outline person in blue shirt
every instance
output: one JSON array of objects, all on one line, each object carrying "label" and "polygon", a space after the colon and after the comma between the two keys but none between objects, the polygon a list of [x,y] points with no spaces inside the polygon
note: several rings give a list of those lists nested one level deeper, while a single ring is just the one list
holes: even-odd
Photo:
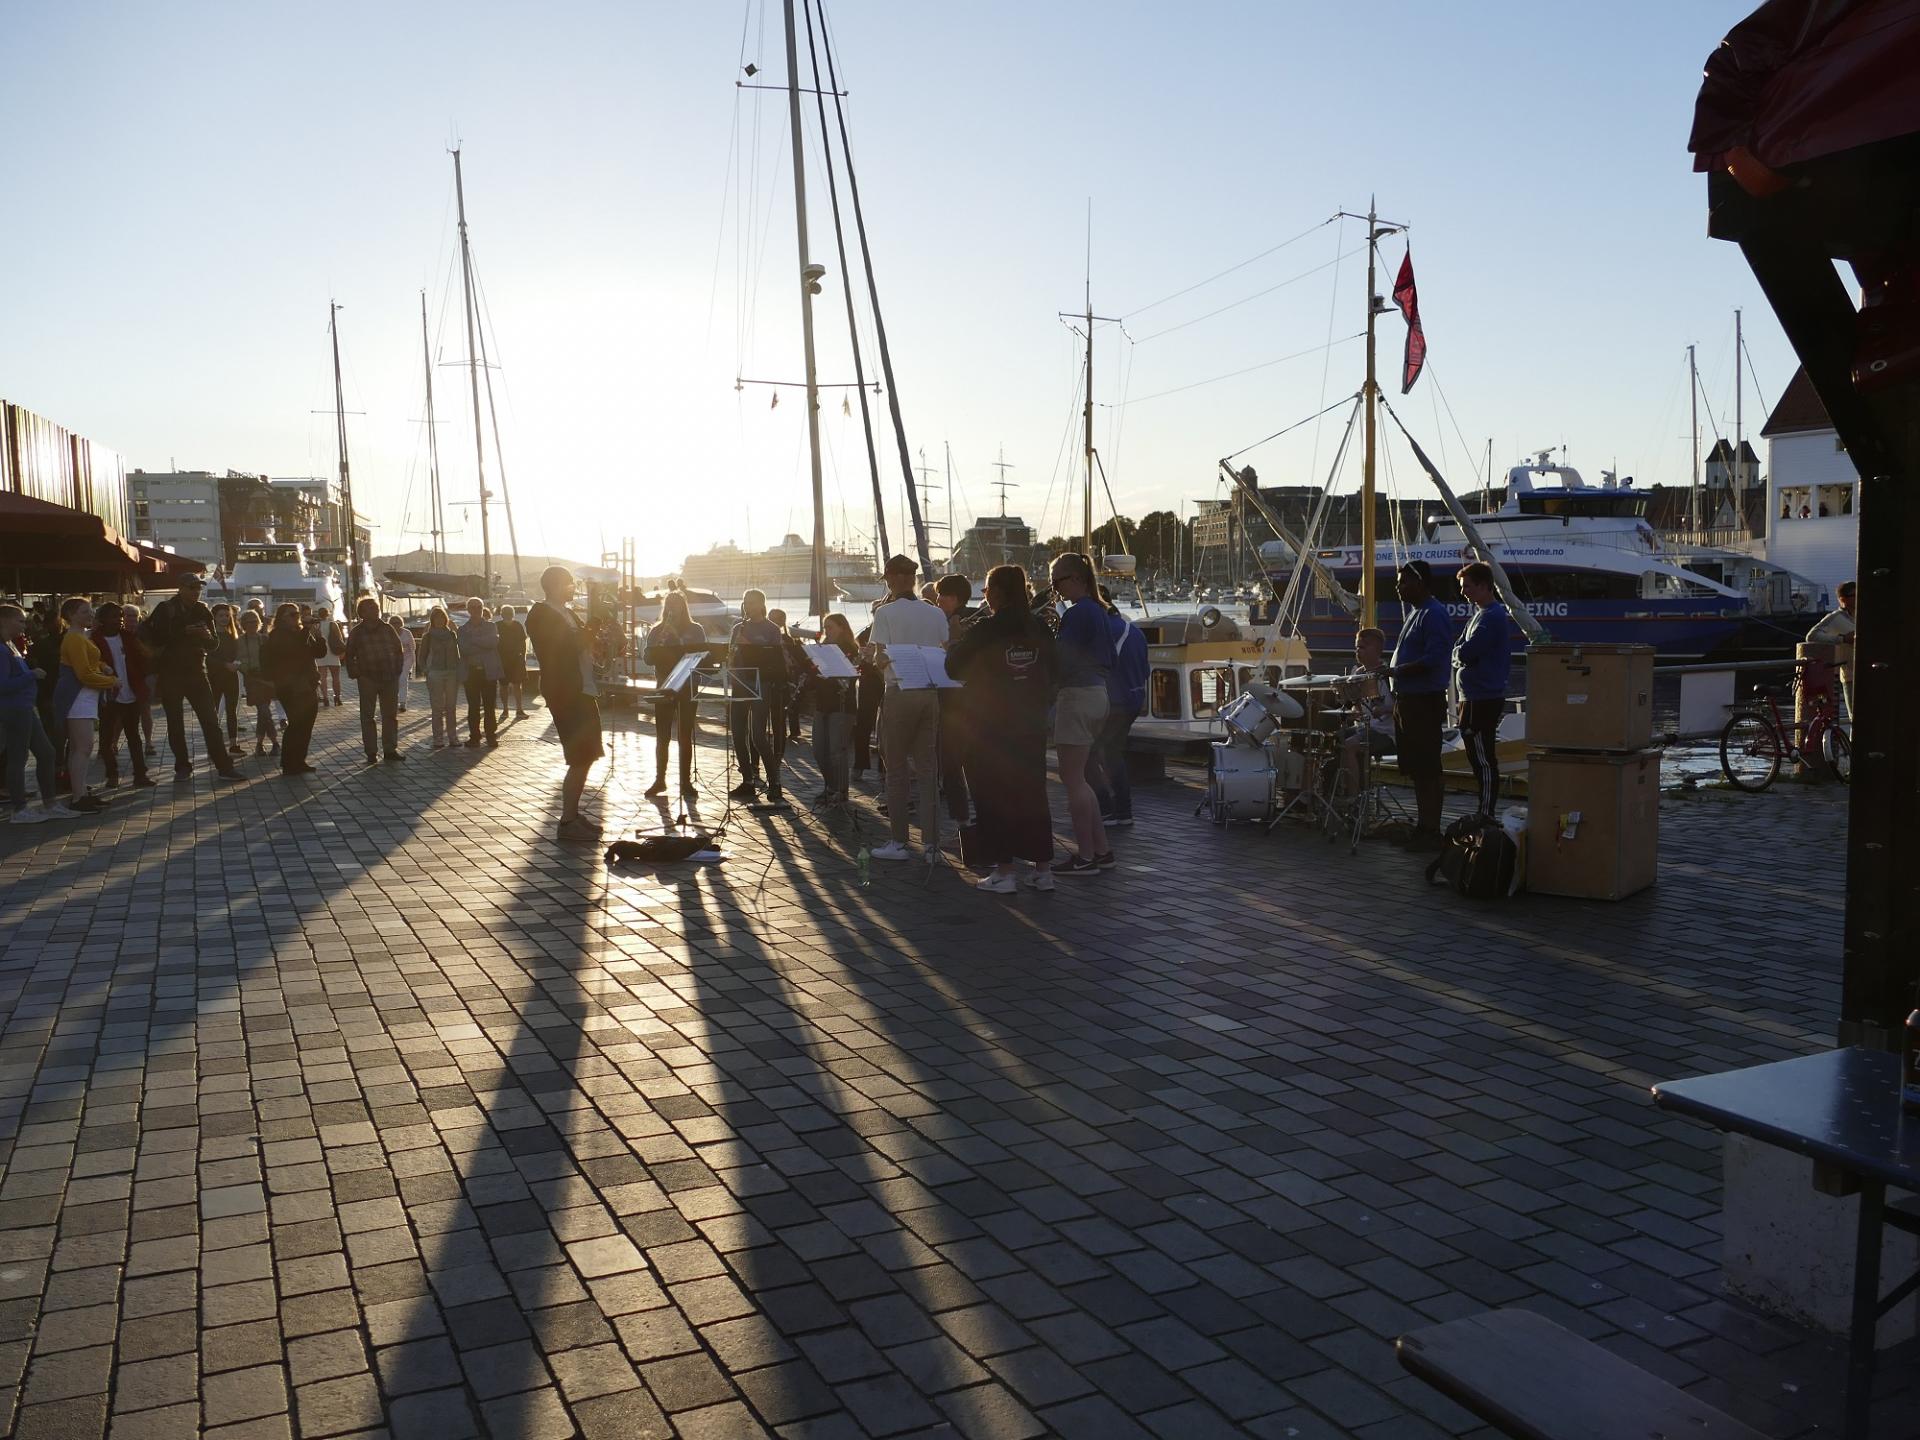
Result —
[{"label": "person in blue shirt", "polygon": [[1114,605],[1110,591],[1103,585],[1098,587],[1098,597],[1106,610],[1115,650],[1115,661],[1107,676],[1108,712],[1088,770],[1088,778],[1100,807],[1103,823],[1108,828],[1129,828],[1134,823],[1127,763],[1128,738],[1132,725],[1145,707],[1149,668],[1146,637]]},{"label": "person in blue shirt", "polygon": [[1452,668],[1453,625],[1445,607],[1432,593],[1431,566],[1419,558],[1402,565],[1395,580],[1404,618],[1387,674],[1394,692],[1395,745],[1399,764],[1415,791],[1417,824],[1406,843],[1411,850],[1436,850],[1440,847],[1443,792],[1440,757],[1442,731],[1446,717],[1446,693]]},{"label": "person in blue shirt", "polygon": [[1462,595],[1474,608],[1453,650],[1453,665],[1459,693],[1458,723],[1464,747],[1475,776],[1479,812],[1490,817],[1494,813],[1499,777],[1496,749],[1498,727],[1503,715],[1512,660],[1512,629],[1509,612],[1498,596],[1491,566],[1476,560],[1457,572]]},{"label": "person in blue shirt", "polygon": [[1107,678],[1114,665],[1114,643],[1108,615],[1096,597],[1093,564],[1085,555],[1069,552],[1052,560],[1050,586],[1064,604],[1057,633],[1054,740],[1059,772],[1066,793],[1078,851],[1074,858],[1052,871],[1058,877],[1087,876],[1116,867],[1099,814],[1098,801],[1086,777],[1090,756],[1101,735],[1109,707]]}]

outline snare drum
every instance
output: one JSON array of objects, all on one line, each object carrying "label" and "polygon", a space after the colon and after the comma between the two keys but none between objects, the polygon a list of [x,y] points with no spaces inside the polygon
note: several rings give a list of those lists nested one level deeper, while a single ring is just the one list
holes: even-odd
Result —
[{"label": "snare drum", "polygon": [[1272,817],[1276,801],[1276,777],[1272,753],[1265,747],[1255,747],[1229,742],[1217,742],[1212,746],[1213,762],[1209,785],[1209,804],[1216,825],[1238,820],[1263,823]]},{"label": "snare drum", "polygon": [[1228,732],[1256,746],[1262,744],[1279,724],[1259,697],[1250,693],[1243,693],[1219,710],[1219,718]]}]

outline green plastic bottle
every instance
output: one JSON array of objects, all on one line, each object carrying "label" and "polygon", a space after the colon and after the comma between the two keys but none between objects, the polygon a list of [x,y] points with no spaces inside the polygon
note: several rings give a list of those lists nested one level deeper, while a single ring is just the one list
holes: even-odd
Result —
[{"label": "green plastic bottle", "polygon": [[871,876],[871,850],[863,844],[856,857],[859,884],[861,888],[869,888]]}]

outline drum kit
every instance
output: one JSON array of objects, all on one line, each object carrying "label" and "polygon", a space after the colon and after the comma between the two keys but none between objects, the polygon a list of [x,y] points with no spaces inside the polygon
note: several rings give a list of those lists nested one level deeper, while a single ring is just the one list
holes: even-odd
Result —
[{"label": "drum kit", "polygon": [[1318,780],[1335,767],[1340,733],[1358,718],[1358,706],[1350,705],[1356,677],[1329,675],[1301,675],[1277,682],[1249,681],[1241,694],[1219,712],[1228,738],[1213,744],[1208,791],[1196,811],[1207,809],[1216,826],[1242,820],[1271,828],[1302,807],[1316,822],[1332,819],[1332,801]]}]

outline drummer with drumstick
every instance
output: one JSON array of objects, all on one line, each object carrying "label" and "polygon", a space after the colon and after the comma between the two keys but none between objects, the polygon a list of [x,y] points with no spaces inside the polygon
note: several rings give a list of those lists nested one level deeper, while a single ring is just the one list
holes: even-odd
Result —
[{"label": "drummer with drumstick", "polygon": [[1376,627],[1363,627],[1355,635],[1355,664],[1350,674],[1350,683],[1341,687],[1352,700],[1358,712],[1358,722],[1342,732],[1339,765],[1350,778],[1347,794],[1359,794],[1363,754],[1369,751],[1375,759],[1393,753],[1395,740],[1394,699],[1390,683],[1383,674],[1385,633]]}]

